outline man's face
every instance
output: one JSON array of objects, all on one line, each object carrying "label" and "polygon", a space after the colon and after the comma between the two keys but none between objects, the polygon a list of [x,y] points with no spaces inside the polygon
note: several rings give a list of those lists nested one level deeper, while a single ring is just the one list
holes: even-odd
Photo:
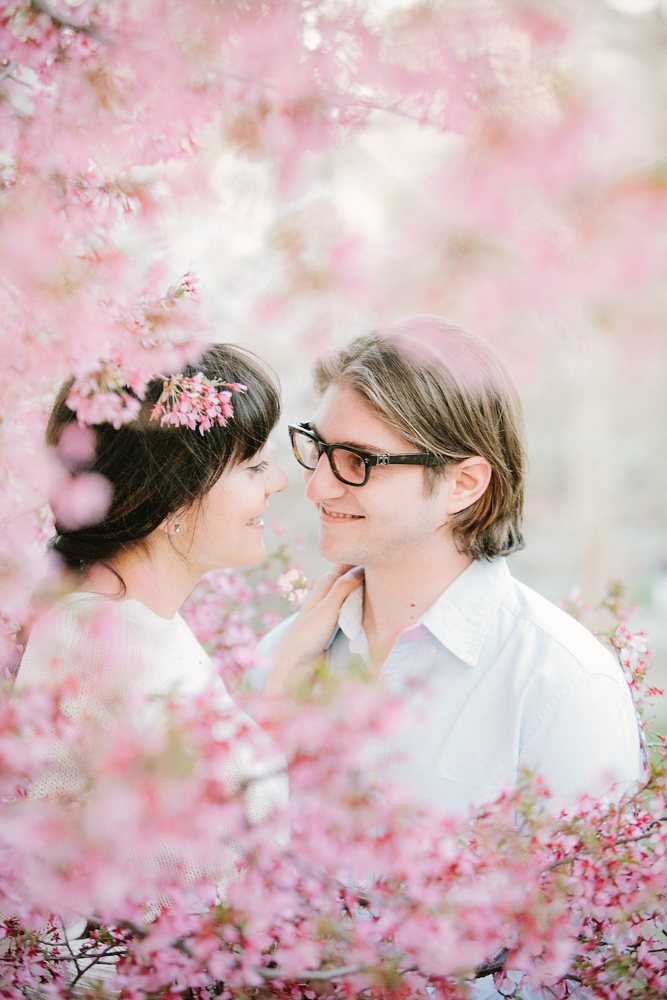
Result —
[{"label": "man's face", "polygon": [[[323,454],[315,471],[304,471],[308,497],[318,508],[320,516],[320,553],[331,562],[356,564],[368,567],[390,565],[433,545],[441,534],[450,530],[446,527],[449,481],[442,477],[431,494],[424,494],[424,467],[390,466],[372,467],[368,484],[362,487],[347,486],[334,476],[327,457]],[[418,449],[375,415],[358,393],[342,385],[332,384],[324,394],[312,421],[315,431],[325,443],[346,443],[377,454],[414,452]]]}]

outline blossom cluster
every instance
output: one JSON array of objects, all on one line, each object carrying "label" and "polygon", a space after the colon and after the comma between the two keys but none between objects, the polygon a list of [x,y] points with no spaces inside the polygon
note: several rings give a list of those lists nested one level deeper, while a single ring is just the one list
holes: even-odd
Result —
[{"label": "blossom cluster", "polygon": [[[606,104],[570,69],[585,62],[566,39],[579,28],[531,1],[393,6],[267,0],[7,0],[0,11],[0,255],[3,365],[0,367],[0,660],[14,666],[34,594],[50,585],[46,499],[53,482],[58,519],[73,526],[104,508],[104,484],[78,477],[86,497],[71,488],[77,461],[64,450],[56,473],[42,446],[44,422],[56,381],[74,377],[69,403],[81,422],[120,425],[136,417],[146,384],[155,372],[195,366],[212,332],[194,300],[192,275],[172,286],[166,263],[135,252],[143,239],[153,248],[162,246],[173,204],[212,197],[216,172],[205,157],[216,144],[261,180],[280,205],[265,237],[279,280],[254,281],[246,326],[274,331],[287,316],[311,332],[330,330],[335,296],[365,317],[398,309],[406,299],[431,311],[468,288],[475,318],[557,315],[561,322],[577,309],[602,330],[661,330],[667,190],[658,171],[644,168],[606,74],[614,59],[591,60],[602,79]],[[405,790],[377,787],[363,734],[386,741],[401,707],[360,687],[337,691],[323,682],[322,697],[279,718],[256,705],[257,716],[280,744],[290,766],[289,811],[258,824],[248,822],[242,790],[222,778],[234,748],[222,718],[203,694],[194,706],[168,705],[170,724],[142,733],[131,720],[73,719],[65,710],[69,691],[0,698],[0,983],[3,997],[73,997],[96,991],[139,1000],[149,995],[441,997],[465,994],[465,981],[485,972],[510,994],[523,976],[546,996],[564,996],[581,985],[610,1000],[663,998],[667,991],[667,753],[660,737],[644,789],[616,804],[586,801],[558,816],[549,815],[547,790],[527,779],[518,790],[461,819],[445,821],[412,802]],[[398,282],[386,281],[369,238],[354,237],[326,213],[314,241],[320,198],[297,202],[315,154],[348,148],[372,115],[397,115],[443,147],[427,168],[419,167],[417,205],[383,249],[397,262]],[[228,573],[205,580],[185,610],[225,676],[236,679],[252,664],[257,634],[277,612],[263,603],[277,595]],[[642,699],[646,643],[611,604],[606,638]],[[86,796],[30,794],[66,745],[83,753]],[[206,389],[204,410],[188,388],[158,415],[202,429],[227,417],[232,398]],[[277,587],[298,602],[302,578],[286,564]]]},{"label": "blossom cluster", "polygon": [[[233,415],[232,392],[246,392],[248,387],[238,383],[230,383],[207,378],[201,371],[192,376],[174,375],[164,380],[164,388],[151,413],[151,419],[160,419],[161,425],[186,426],[193,430],[197,428],[202,435],[216,424],[223,427]],[[221,391],[221,385],[227,388]]]},{"label": "blossom cluster", "polygon": [[[138,418],[145,392],[145,386],[153,377],[151,365],[161,362],[173,362],[187,359],[191,351],[196,351],[196,344],[177,345],[171,341],[174,331],[169,328],[175,317],[183,320],[182,300],[192,300],[196,293],[196,278],[189,272],[177,283],[155,300],[142,302],[136,313],[119,314],[117,318],[118,326],[131,334],[131,341],[122,347],[115,346],[107,359],[97,364],[95,368],[74,379],[66,404],[77,414],[79,423],[91,425],[108,422],[117,428]],[[173,377],[170,395],[177,396],[179,389]],[[190,391],[196,395],[196,386],[190,386]]]},{"label": "blossom cluster", "polygon": [[[272,273],[252,282],[237,316],[239,331],[263,331],[267,344],[294,329],[304,332],[289,341],[299,357],[353,308],[363,317],[416,308],[459,312],[458,290],[467,289],[479,329],[502,330],[502,315],[558,316],[583,303],[584,313],[642,330],[663,329],[650,311],[662,305],[666,190],[652,170],[637,169],[641,153],[627,160],[626,101],[581,84],[566,53],[570,36],[588,32],[586,14],[575,24],[560,10],[538,10],[533,0],[378,8],[317,0],[304,6],[291,0],[217,4],[202,0],[119,0],[115,3],[7,0],[0,9],[0,230],[2,345],[7,361],[0,372],[1,463],[5,473],[0,488],[0,542],[2,621],[0,656],[13,657],[12,634],[30,614],[30,595],[50,573],[42,546],[50,464],[42,446],[44,419],[57,381],[75,377],[70,402],[82,422],[133,420],[148,377],[197,364],[205,343],[220,336],[193,298],[193,275],[174,285],[165,248],[175,207],[198,210],[220,197],[211,152],[220,148],[243,181],[224,195],[230,203],[249,188],[275,200],[273,221],[261,209],[258,244],[240,226],[223,234],[233,264],[219,285],[235,290],[237,277],[269,256]],[[319,210],[320,188],[306,185],[312,165],[353,140],[379,111],[435,139],[433,160],[415,169],[414,195],[391,240],[364,222],[357,232],[343,219]],[[611,154],[591,157],[587,136],[594,134]],[[378,264],[382,255],[394,262],[396,282]],[[630,316],[631,304],[641,302],[641,316]],[[346,207],[341,216],[368,218]]]},{"label": "blossom cluster", "polygon": [[79,421],[83,424],[93,425],[108,422],[117,429],[124,423],[138,419],[142,400],[134,394],[127,391],[127,381],[126,376],[118,362],[108,361],[95,371],[77,380],[73,386],[68,399],[67,404],[77,415]]},{"label": "blossom cluster", "polygon": [[[0,981],[4,996],[20,998],[28,990],[65,998],[84,996],[91,990],[140,997],[181,993],[265,998],[308,997],[323,987],[329,997],[437,998],[463,1000],[471,977],[493,975],[507,996],[527,985],[536,997],[564,997],[581,985],[607,1000],[659,1000],[667,987],[667,956],[662,928],[667,918],[667,742],[662,738],[644,786],[615,802],[585,799],[559,812],[550,811],[549,792],[537,777],[525,774],[518,786],[465,816],[444,816],[416,802],[410,790],[382,779],[376,753],[401,723],[404,705],[365,682],[321,676],[309,698],[281,711],[255,697],[253,713],[281,749],[290,768],[290,801],[259,822],[251,822],[244,804],[248,786],[238,783],[228,765],[241,744],[259,760],[269,759],[262,729],[233,721],[206,690],[193,701],[163,703],[160,726],[147,728],[136,721],[151,708],[135,696],[125,713],[73,716],[66,710],[73,686],[0,698],[0,932],[4,938]],[[62,765],[64,746],[77,760],[86,794],[73,796],[71,790],[35,796],[54,764]],[[267,593],[233,579],[228,585],[232,630],[235,598],[259,608]],[[199,606],[214,614],[203,589],[186,612],[196,626]]]},{"label": "blossom cluster", "polygon": [[290,607],[295,599],[293,586],[300,587],[299,593],[305,593],[308,583],[289,543],[283,543],[270,553],[263,564],[243,571],[221,570],[211,572],[202,579],[185,602],[182,613],[189,626],[214,663],[229,690],[235,692],[258,664],[257,657],[258,638],[281,621],[286,607],[285,600]]}]

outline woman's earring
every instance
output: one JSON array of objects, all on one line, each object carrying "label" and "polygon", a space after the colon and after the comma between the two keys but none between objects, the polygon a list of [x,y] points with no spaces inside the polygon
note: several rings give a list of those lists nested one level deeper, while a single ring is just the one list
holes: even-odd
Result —
[{"label": "woman's earring", "polygon": [[180,533],[181,529],[181,524],[179,523],[177,524],[175,524],[174,529],[175,533]]}]

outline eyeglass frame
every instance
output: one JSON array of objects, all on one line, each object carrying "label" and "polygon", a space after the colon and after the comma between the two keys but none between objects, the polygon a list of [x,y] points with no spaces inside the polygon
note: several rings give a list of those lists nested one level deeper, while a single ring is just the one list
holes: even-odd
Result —
[{"label": "eyeglass frame", "polygon": [[[433,467],[444,464],[446,460],[443,456],[427,452],[396,454],[383,454],[377,455],[355,446],[334,443],[328,444],[321,439],[312,428],[312,424],[308,422],[297,425],[289,425],[288,429],[293,452],[300,465],[310,471],[315,471],[317,465],[313,468],[306,466],[299,456],[294,438],[296,433],[303,433],[314,442],[319,450],[318,464],[322,454],[326,454],[332,473],[338,480],[346,485],[354,487],[362,487],[367,484],[372,468],[377,466],[404,465]],[[337,472],[334,464],[331,459],[331,452],[335,449],[341,449],[352,453],[358,456],[364,461],[365,473],[363,483],[352,483],[345,479]]]}]

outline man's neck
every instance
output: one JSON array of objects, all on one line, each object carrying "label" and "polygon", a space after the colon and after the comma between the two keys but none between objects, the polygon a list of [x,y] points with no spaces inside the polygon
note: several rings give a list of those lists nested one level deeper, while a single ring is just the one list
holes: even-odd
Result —
[{"label": "man's neck", "polygon": [[428,552],[411,553],[391,563],[366,566],[363,621],[371,657],[378,672],[399,634],[414,625],[435,601],[472,562],[471,558],[458,552],[453,543],[446,546],[435,546]]}]

